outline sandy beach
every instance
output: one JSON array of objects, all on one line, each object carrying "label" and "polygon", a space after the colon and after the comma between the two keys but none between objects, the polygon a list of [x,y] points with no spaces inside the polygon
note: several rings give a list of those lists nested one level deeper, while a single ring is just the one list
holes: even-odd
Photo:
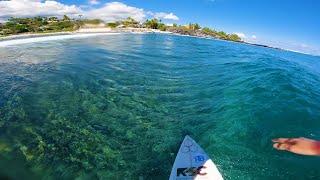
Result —
[{"label": "sandy beach", "polygon": [[22,39],[38,37],[54,36],[61,35],[73,35],[77,34],[96,33],[164,33],[168,34],[172,32],[166,32],[154,29],[140,28],[124,28],[118,29],[104,28],[82,28],[76,31],[54,32],[52,33],[29,33],[0,37],[0,42],[3,41],[5,41],[17,39]]}]

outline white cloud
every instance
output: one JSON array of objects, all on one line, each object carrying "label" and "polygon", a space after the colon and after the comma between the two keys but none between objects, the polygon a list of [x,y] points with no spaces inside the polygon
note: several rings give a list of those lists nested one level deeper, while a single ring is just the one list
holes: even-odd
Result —
[{"label": "white cloud", "polygon": [[155,13],[154,16],[155,18],[160,19],[171,20],[178,21],[179,19],[177,16],[172,13],[168,13],[160,12],[159,13]]},{"label": "white cloud", "polygon": [[234,34],[238,35],[241,39],[247,42],[256,42],[257,38],[257,36],[255,35],[248,35],[242,32],[235,32]]},{"label": "white cloud", "polygon": [[89,10],[89,11],[85,13],[85,15],[91,18],[98,18],[102,19],[107,22],[120,20],[124,19],[128,17],[131,17],[138,21],[141,21],[145,19],[146,15],[144,10],[139,8],[129,6],[120,2],[109,2],[111,3],[106,3],[103,7],[96,9]]},{"label": "white cloud", "polygon": [[[101,7],[95,8],[84,4],[80,5],[68,5],[52,0],[20,0],[2,1],[0,0],[0,21],[4,21],[11,17],[23,17],[46,16],[56,16],[60,17],[64,15],[67,15],[72,17],[76,17],[80,14],[87,18],[98,18],[103,20],[107,22],[114,21],[122,20],[128,17],[131,17],[138,21],[144,21],[148,17],[155,17],[160,19],[171,20],[180,20],[175,14],[171,13],[159,12],[155,12],[145,11],[144,9],[131,6],[125,4],[120,2],[110,2],[103,5]],[[98,0],[87,0],[88,4],[92,5],[96,5],[101,2]]]},{"label": "white cloud", "polygon": [[316,46],[312,45],[310,45],[303,43],[291,42],[287,42],[271,41],[267,41],[262,43],[275,47],[280,47],[280,48],[296,52],[304,53],[309,54],[316,55],[320,56],[320,48]]},{"label": "white cloud", "polygon": [[246,37],[246,35],[245,34],[240,32],[235,32],[237,33],[233,33],[237,35],[242,39],[245,39]]},{"label": "white cloud", "polygon": [[89,0],[89,4],[94,5],[100,4],[101,3],[97,0]]},{"label": "white cloud", "polygon": [[60,3],[56,1],[45,1],[43,2],[39,0],[12,0],[10,1],[0,1],[0,20],[5,20],[9,18],[10,17],[20,17],[41,16],[61,16],[65,14],[72,16],[72,15],[76,15],[82,13],[82,10],[78,7],[74,5],[67,5]]}]

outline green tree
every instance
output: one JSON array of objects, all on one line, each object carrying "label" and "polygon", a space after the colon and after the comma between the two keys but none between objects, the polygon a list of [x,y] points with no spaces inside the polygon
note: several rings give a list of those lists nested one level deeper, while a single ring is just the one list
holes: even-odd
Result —
[{"label": "green tree", "polygon": [[209,27],[204,27],[202,30],[203,33],[210,36],[217,37],[217,31],[216,31],[213,29],[207,28]]},{"label": "green tree", "polygon": [[59,21],[58,20],[58,18],[56,17],[50,17],[49,16],[48,21],[55,22]]},{"label": "green tree", "polygon": [[162,31],[166,31],[167,27],[165,24],[161,23],[159,23],[157,29],[158,29]]},{"label": "green tree", "polygon": [[155,18],[154,19],[148,20],[145,21],[144,25],[148,28],[154,29],[158,29],[159,24],[159,20]]},{"label": "green tree", "polygon": [[70,21],[71,19],[66,15],[64,15],[62,20],[65,21]]},{"label": "green tree", "polygon": [[121,23],[126,27],[138,27],[139,26],[139,22],[134,19],[130,17],[128,17],[128,18],[122,21]]},{"label": "green tree", "polygon": [[228,35],[224,32],[223,31],[219,31],[218,33],[217,31],[217,34],[219,38],[227,40],[228,39]]},{"label": "green tree", "polygon": [[194,23],[196,24],[193,24],[193,30],[197,30],[201,29],[201,27],[198,23]]},{"label": "green tree", "polygon": [[24,24],[17,24],[15,27],[15,32],[18,33],[29,32],[29,31],[26,25]]},{"label": "green tree", "polygon": [[27,25],[26,26],[27,22],[26,19],[12,18],[10,18],[5,24],[3,29],[8,29],[4,32],[6,32],[6,34],[15,34],[24,32],[28,32],[29,31]]},{"label": "green tree", "polygon": [[111,23],[107,23],[107,27],[114,28],[115,28],[121,24],[118,22],[109,22]]},{"label": "green tree", "polygon": [[201,29],[200,25],[196,23],[192,24],[194,23],[189,23],[188,27],[189,29],[194,31],[197,30]]},{"label": "green tree", "polygon": [[234,34],[230,34],[229,36],[228,34],[228,39],[232,41],[235,41],[240,42],[241,40],[241,39],[238,35]]}]

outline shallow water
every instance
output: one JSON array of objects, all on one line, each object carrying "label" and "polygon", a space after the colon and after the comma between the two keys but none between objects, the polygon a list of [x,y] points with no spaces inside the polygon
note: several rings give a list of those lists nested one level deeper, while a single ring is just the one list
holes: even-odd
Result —
[{"label": "shallow water", "polygon": [[15,179],[116,179],[137,179],[141,176],[145,179],[167,179],[177,151],[184,135],[189,134],[201,145],[217,165],[225,179],[320,179],[319,157],[308,157],[272,150],[271,139],[277,137],[306,137],[320,139],[320,58],[301,54],[228,42],[179,36],[152,34],[146,35],[119,34],[115,35],[32,43],[0,48],[0,176]]}]

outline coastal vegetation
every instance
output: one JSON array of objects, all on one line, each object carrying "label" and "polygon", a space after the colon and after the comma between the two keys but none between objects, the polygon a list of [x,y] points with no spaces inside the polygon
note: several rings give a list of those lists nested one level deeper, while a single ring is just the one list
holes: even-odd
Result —
[{"label": "coastal vegetation", "polygon": [[59,19],[56,17],[44,17],[22,18],[12,18],[8,19],[8,21],[2,24],[0,24],[0,35],[4,36],[9,35],[13,35],[23,33],[31,33],[52,32],[69,31],[73,31],[77,29],[81,26],[81,21],[77,20],[73,20],[68,17],[66,15]]},{"label": "coastal vegetation", "polygon": [[202,28],[199,24],[195,23],[190,23],[186,25],[177,25],[179,24],[168,25],[164,24],[161,20],[155,18],[153,19],[148,19],[144,22],[139,22],[134,19],[129,17],[121,21],[111,22],[105,22],[99,19],[73,19],[65,15],[61,18],[55,17],[45,17],[21,18],[10,18],[5,22],[0,24],[0,36],[4,36],[13,35],[24,33],[45,33],[56,32],[75,31],[82,27],[85,27],[86,25],[107,27],[115,29],[126,28],[139,28],[156,29],[162,31],[168,31],[174,33],[194,36],[209,37],[226,40],[239,42],[242,41],[238,35],[234,34],[227,34],[226,32],[220,31],[206,27]]}]

